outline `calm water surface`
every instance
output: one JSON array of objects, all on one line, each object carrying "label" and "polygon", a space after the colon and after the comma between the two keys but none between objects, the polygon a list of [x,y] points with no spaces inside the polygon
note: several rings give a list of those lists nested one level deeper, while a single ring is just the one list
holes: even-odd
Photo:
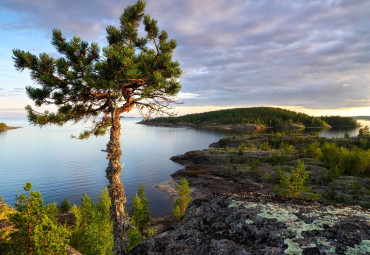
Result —
[{"label": "calm water surface", "polygon": [[[41,128],[29,125],[25,119],[2,119],[1,122],[5,122],[10,126],[22,126],[23,128],[0,133],[0,193],[8,204],[14,205],[15,201],[16,188],[20,194],[26,181],[32,182],[34,190],[38,190],[42,193],[45,203],[56,201],[59,205],[66,196],[72,203],[78,204],[85,192],[96,201],[99,191],[103,189],[107,182],[105,175],[105,169],[107,165],[106,154],[100,150],[105,150],[109,135],[97,138],[93,137],[83,141],[70,138],[71,134],[78,135],[83,129],[82,125],[67,125],[63,127],[49,126]],[[121,160],[124,165],[122,177],[128,199],[128,208],[141,182],[145,185],[149,206],[153,216],[163,216],[171,213],[173,205],[165,193],[160,192],[153,186],[170,179],[170,175],[183,167],[169,160],[171,156],[193,150],[206,148],[212,143],[230,134],[229,132],[201,130],[189,128],[178,128],[152,127],[136,124],[140,119],[129,118],[122,120],[122,132],[121,141],[123,153]],[[352,136],[358,135],[358,128],[340,129],[320,130],[319,135],[327,137],[342,137],[346,131]],[[370,125],[370,121],[359,121],[365,125]]]},{"label": "calm water surface", "polygon": [[[78,203],[85,193],[97,201],[99,191],[108,183],[105,176],[105,169],[107,165],[106,153],[101,151],[105,149],[109,136],[93,137],[82,141],[71,138],[71,134],[78,135],[83,129],[82,125],[49,126],[41,128],[29,125],[25,119],[1,119],[10,126],[20,126],[24,128],[0,132],[0,193],[8,204],[14,205],[15,201],[16,188],[22,194],[25,182],[32,182],[33,189],[41,192],[46,203],[56,201],[59,205],[66,196],[72,203]],[[226,132],[220,132],[182,128],[149,127],[135,123],[141,119],[127,118],[122,121],[122,132],[121,141],[123,153],[121,160],[124,165],[122,177],[128,201],[128,208],[141,182],[146,186],[146,193],[153,216],[162,216],[171,212],[173,204],[167,198],[167,194],[158,191],[154,186],[167,180],[171,179],[170,175],[183,167],[169,160],[171,156],[192,150],[207,148],[209,144],[217,141],[222,137],[226,136]]]}]

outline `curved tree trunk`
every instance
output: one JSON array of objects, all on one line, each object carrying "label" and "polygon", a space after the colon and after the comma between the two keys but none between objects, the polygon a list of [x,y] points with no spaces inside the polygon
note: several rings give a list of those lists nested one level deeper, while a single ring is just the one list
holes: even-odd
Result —
[{"label": "curved tree trunk", "polygon": [[120,118],[119,114],[115,108],[112,112],[112,124],[110,132],[110,140],[107,145],[107,150],[109,163],[106,169],[106,175],[109,181],[108,189],[111,200],[111,216],[113,220],[113,224],[114,246],[113,250],[114,254],[126,254],[129,242],[128,233],[129,226],[128,221],[128,216],[125,211],[124,206],[126,199],[124,192],[123,185],[121,182],[121,171],[122,167],[120,164],[120,157],[122,153],[120,145],[120,133],[121,127],[120,122]]}]

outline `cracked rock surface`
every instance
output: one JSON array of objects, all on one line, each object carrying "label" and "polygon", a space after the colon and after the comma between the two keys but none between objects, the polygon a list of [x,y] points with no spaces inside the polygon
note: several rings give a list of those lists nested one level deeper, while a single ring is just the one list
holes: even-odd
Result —
[{"label": "cracked rock surface", "polygon": [[299,199],[288,198],[274,195],[251,193],[244,194],[221,194],[202,199],[196,200],[190,204],[182,221],[172,230],[162,233],[144,241],[132,250],[131,254],[239,254],[370,254],[370,211],[357,207],[351,207]]}]

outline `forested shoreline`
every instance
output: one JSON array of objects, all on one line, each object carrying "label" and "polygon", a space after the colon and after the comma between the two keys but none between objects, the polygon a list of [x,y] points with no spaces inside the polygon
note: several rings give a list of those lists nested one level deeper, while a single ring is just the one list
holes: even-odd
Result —
[{"label": "forested shoreline", "polygon": [[256,125],[266,127],[272,127],[276,128],[281,127],[289,127],[294,124],[306,127],[322,128],[337,127],[355,127],[359,125],[356,120],[350,117],[332,116],[315,117],[305,114],[279,108],[269,107],[252,107],[250,108],[238,108],[214,111],[192,114],[176,117],[161,117],[144,121],[146,124],[150,122],[156,124],[164,123],[177,125],[175,124],[207,125],[211,124],[226,125]]}]

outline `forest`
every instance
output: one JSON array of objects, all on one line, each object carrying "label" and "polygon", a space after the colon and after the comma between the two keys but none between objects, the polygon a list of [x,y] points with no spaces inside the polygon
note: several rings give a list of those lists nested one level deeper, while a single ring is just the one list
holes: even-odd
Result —
[{"label": "forest", "polygon": [[350,117],[333,116],[317,117],[309,116],[309,115],[279,108],[269,107],[252,107],[250,108],[238,108],[206,112],[205,113],[189,114],[184,116],[174,117],[162,117],[149,120],[155,123],[171,123],[175,124],[182,123],[189,123],[197,125],[214,123],[223,125],[232,124],[255,124],[270,127],[283,127],[292,124],[304,125],[306,127],[326,127],[333,126],[331,127],[348,126],[357,126],[357,121]]},{"label": "forest", "polygon": [[355,119],[351,117],[333,116],[321,116],[320,119],[321,119],[329,124],[330,126],[335,127],[354,127],[359,126],[359,124]]}]

